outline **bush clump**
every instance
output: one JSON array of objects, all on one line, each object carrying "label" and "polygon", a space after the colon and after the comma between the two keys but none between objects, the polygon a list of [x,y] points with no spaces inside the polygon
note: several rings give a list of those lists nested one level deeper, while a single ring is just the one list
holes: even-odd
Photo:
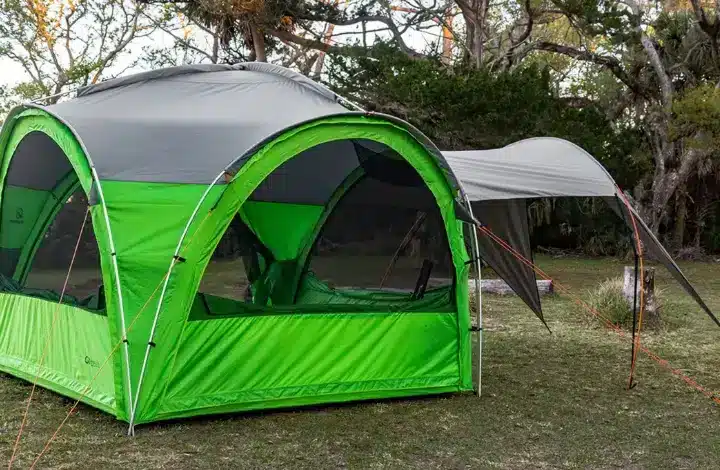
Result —
[{"label": "bush clump", "polygon": [[623,278],[613,278],[603,281],[594,291],[590,292],[589,301],[590,306],[606,319],[618,326],[632,328],[633,315],[632,308],[624,297],[622,292],[623,286]]}]

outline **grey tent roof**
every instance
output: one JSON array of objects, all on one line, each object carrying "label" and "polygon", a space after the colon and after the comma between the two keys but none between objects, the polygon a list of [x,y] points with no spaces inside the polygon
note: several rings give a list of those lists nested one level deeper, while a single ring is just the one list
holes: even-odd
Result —
[{"label": "grey tent roof", "polygon": [[101,179],[114,180],[189,183],[210,183],[224,169],[256,145],[287,128],[321,117],[347,113],[348,109],[339,103],[331,91],[321,92],[322,88],[304,77],[300,80],[289,71],[266,64],[249,67],[215,65],[178,67],[143,73],[113,80],[80,90],[78,98],[47,107],[46,110],[65,122],[80,138]]},{"label": "grey tent roof", "polygon": [[[209,184],[225,169],[237,170],[259,146],[286,130],[305,123],[332,116],[367,113],[325,87],[294,71],[270,64],[253,62],[234,65],[191,65],[161,69],[122,77],[80,89],[75,98],[42,108],[62,121],[75,133],[102,180],[188,183]],[[408,123],[390,116],[375,114],[378,118],[385,119],[405,128],[426,147],[446,171],[451,174],[441,153],[428,138]]]}]

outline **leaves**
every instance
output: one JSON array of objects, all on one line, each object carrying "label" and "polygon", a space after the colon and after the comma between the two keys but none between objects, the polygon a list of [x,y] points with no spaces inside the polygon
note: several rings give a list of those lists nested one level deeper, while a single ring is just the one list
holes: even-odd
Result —
[{"label": "leaves", "polygon": [[720,147],[720,90],[711,84],[707,83],[689,90],[672,105],[673,117],[671,129],[673,138],[678,139],[685,137],[689,138],[689,143],[697,148],[715,151]]},{"label": "leaves", "polygon": [[29,95],[38,94],[45,95],[56,94],[73,87],[85,85],[99,80],[125,56],[130,52],[129,46],[135,41],[151,34],[155,30],[144,15],[146,7],[131,0],[0,0],[0,57],[12,60],[23,68],[31,83],[20,85],[21,93]]}]

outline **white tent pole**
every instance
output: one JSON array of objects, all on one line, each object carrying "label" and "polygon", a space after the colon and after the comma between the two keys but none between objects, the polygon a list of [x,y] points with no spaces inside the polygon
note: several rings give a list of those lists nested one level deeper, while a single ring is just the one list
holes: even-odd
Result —
[{"label": "white tent pole", "polygon": [[78,91],[80,87],[76,87],[68,90],[50,95],[45,96],[31,100],[29,103],[34,104],[39,104],[50,100],[56,98],[62,98],[62,97],[73,93]]},{"label": "white tent pole", "polygon": [[[476,329],[477,349],[478,364],[477,365],[477,396],[480,397],[482,389],[482,357],[483,335],[482,293],[481,286],[482,279],[481,266],[481,262],[476,227],[473,225],[471,232],[471,244],[473,251],[475,271],[475,289],[477,308],[477,325]],[[463,190],[463,194],[470,216],[475,220],[470,201],[466,193]]]},{"label": "white tent pole", "polygon": [[128,385],[128,405],[132,413],[134,409],[132,393],[131,372],[129,354],[129,345],[127,339],[127,331],[125,318],[124,303],[119,273],[116,250],[109,218],[108,211],[98,174],[94,165],[90,161],[90,167],[92,175],[103,210],[104,220],[106,226],[112,263],[113,273],[115,280],[115,287],[117,292],[119,313],[122,333],[123,351],[126,375],[125,379]]},{"label": "white tent pole", "polygon": [[150,332],[142,365],[135,397],[135,405],[132,409],[129,423],[128,434],[130,436],[134,435],[134,429],[137,406],[139,399],[143,382],[149,359],[149,355],[153,345],[153,341],[157,326],[162,305],[172,271],[177,263],[178,258],[183,243],[191,225],[195,218],[202,204],[215,184],[225,175],[227,170],[225,168],[212,182],[205,190],[189,218],[180,237],[176,247],[167,272],[166,273]]},{"label": "white tent pole", "polygon": [[[132,396],[131,373],[129,354],[129,345],[127,339],[127,331],[125,318],[124,303],[117,259],[117,255],[111,226],[107,206],[98,173],[93,161],[84,143],[79,137],[72,127],[63,119],[47,109],[32,102],[24,106],[27,106],[35,109],[39,109],[49,114],[69,128],[80,146],[90,168],[92,177],[103,212],[104,220],[107,231],[108,240],[111,257],[111,263],[115,280],[115,284],[117,292],[119,313],[122,332],[123,352],[125,366],[126,378],[128,385],[128,405],[132,411],[134,407]],[[88,194],[88,204],[90,201],[90,194]],[[76,91],[71,89],[69,92]]]}]

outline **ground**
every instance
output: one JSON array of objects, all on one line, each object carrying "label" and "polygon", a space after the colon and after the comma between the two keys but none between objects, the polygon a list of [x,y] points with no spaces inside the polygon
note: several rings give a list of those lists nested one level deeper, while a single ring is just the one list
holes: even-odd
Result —
[{"label": "ground", "polygon": [[[189,420],[140,427],[136,439],[125,438],[125,425],[84,405],[72,416],[39,466],[57,468],[256,468],[260,467],[329,468],[345,467],[362,468],[716,468],[720,457],[720,407],[644,356],[639,359],[636,388],[625,390],[629,365],[630,344],[594,323],[568,297],[544,298],[544,309],[552,335],[516,298],[485,296],[486,327],[482,399],[468,394],[402,400],[380,401]],[[720,391],[720,331],[661,270],[657,282],[667,301],[664,330],[645,336],[646,345],[709,389]],[[43,389],[35,396],[16,468],[26,468],[68,411],[71,401]],[[539,265],[582,297],[602,280],[622,273],[620,261],[540,258]],[[31,385],[0,373],[0,463],[8,460]],[[688,263],[683,268],[713,309],[720,312],[720,263]]]}]

